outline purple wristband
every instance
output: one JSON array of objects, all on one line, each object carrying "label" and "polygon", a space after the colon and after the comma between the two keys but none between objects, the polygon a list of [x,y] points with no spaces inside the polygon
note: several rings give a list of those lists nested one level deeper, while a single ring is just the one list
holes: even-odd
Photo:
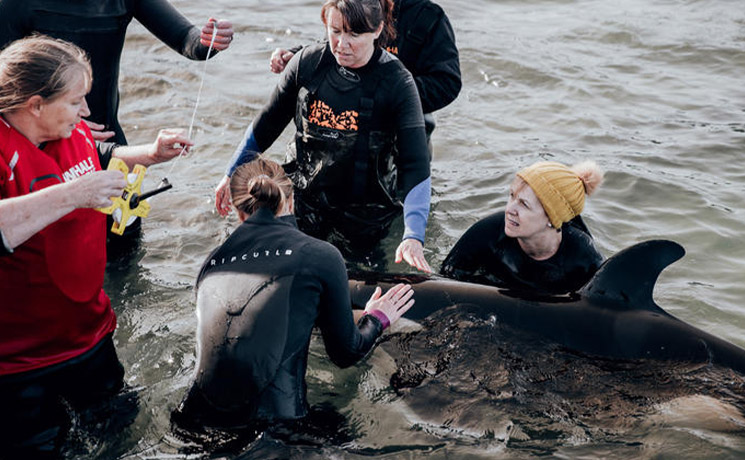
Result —
[{"label": "purple wristband", "polygon": [[375,317],[381,322],[383,329],[384,330],[388,328],[390,326],[390,322],[386,314],[379,310],[375,309],[368,312],[366,313]]}]

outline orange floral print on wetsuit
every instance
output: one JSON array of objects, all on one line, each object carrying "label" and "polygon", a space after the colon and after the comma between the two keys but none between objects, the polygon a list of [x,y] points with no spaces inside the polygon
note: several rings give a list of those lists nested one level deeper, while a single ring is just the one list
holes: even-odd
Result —
[{"label": "orange floral print on wetsuit", "polygon": [[319,126],[341,130],[358,131],[358,112],[353,110],[349,110],[342,112],[338,115],[334,113],[333,109],[323,102],[319,100],[315,100],[310,105],[308,121]]}]

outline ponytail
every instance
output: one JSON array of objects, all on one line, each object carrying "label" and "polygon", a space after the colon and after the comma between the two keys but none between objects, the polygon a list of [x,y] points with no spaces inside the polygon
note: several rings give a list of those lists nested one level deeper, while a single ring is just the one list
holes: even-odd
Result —
[{"label": "ponytail", "polygon": [[292,184],[280,165],[273,161],[267,160],[262,157],[257,157],[256,159],[239,167],[232,175],[230,183],[230,191],[234,207],[248,215],[252,215],[260,208],[266,208],[276,215],[280,212],[287,201],[292,195]]}]

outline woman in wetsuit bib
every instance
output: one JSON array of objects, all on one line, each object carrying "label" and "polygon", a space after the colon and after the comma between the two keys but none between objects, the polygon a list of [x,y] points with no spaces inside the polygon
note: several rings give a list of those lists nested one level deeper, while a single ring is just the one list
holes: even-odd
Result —
[{"label": "woman in wetsuit bib", "polygon": [[341,367],[351,366],[367,355],[385,328],[396,320],[413,305],[411,286],[399,284],[381,296],[380,289],[373,295],[355,325],[344,262],[339,251],[330,244],[307,235],[298,230],[294,216],[293,185],[278,163],[260,157],[237,169],[231,179],[232,199],[242,223],[223,244],[208,256],[197,278],[197,359],[195,381],[183,404],[174,414],[174,423],[183,428],[215,427],[220,428],[257,427],[261,430],[273,422],[300,419],[308,414],[305,377],[311,333],[315,325],[320,328],[326,350],[332,362]]},{"label": "woman in wetsuit bib", "polygon": [[538,162],[518,172],[510,188],[509,198],[505,210],[488,216],[475,224],[462,236],[447,256],[441,268],[441,274],[458,280],[482,283],[538,295],[561,294],[577,290],[589,280],[604,260],[594,246],[592,237],[581,219],[580,214],[584,207],[585,195],[591,195],[603,180],[603,172],[592,162],[581,163],[571,168],[555,162]]},{"label": "woman in wetsuit bib", "polygon": [[289,122],[294,119],[296,130],[295,142],[284,167],[294,183],[297,215],[301,230],[317,237],[335,242],[342,249],[375,245],[386,235],[392,220],[403,212],[405,230],[395,257],[397,262],[403,260],[420,270],[431,271],[422,253],[430,201],[430,166],[421,104],[413,78],[400,61],[379,46],[379,42],[388,42],[395,33],[391,24],[392,5],[390,0],[327,0],[321,14],[329,42],[305,48],[291,59],[270,100],[250,126],[243,141],[216,191],[216,207],[224,216],[230,209],[228,189],[229,177],[238,165],[250,160],[271,146]]},{"label": "woman in wetsuit bib", "polygon": [[[458,50],[456,44],[454,31],[444,10],[437,4],[429,0],[394,0],[393,21],[396,31],[395,37],[389,37],[394,41],[381,44],[399,59],[411,73],[416,83],[422,106],[428,141],[435,127],[434,112],[443,108],[455,100],[461,89],[462,85]],[[281,73],[289,61],[303,46],[297,46],[288,50],[277,48],[272,54],[270,60],[270,70],[275,73]],[[430,152],[433,149],[430,141]]]}]

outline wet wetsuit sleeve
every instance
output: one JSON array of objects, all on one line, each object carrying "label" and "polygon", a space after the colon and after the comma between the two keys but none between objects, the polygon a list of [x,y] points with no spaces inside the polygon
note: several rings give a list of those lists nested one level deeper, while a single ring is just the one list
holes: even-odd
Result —
[{"label": "wet wetsuit sleeve", "polygon": [[0,0],[0,50],[13,41],[21,38],[27,35],[28,26],[29,21],[28,4],[25,0]]},{"label": "wet wetsuit sleeve", "polygon": [[415,69],[410,69],[415,75],[416,84],[421,100],[423,113],[430,113],[449,105],[458,95],[462,86],[458,50],[456,46],[454,31],[445,13],[441,11],[440,19],[429,37],[424,43],[417,59]]},{"label": "wet wetsuit sleeve", "polygon": [[374,347],[377,338],[381,335],[383,328],[379,320],[371,315],[366,315],[361,318],[358,325],[354,323],[351,306],[351,302],[345,265],[340,253],[330,245],[324,244],[321,251],[310,257],[308,261],[318,260],[318,267],[312,268],[321,276],[322,290],[320,299],[318,323],[323,337],[326,350],[332,362],[341,367],[348,367],[358,362]]},{"label": "wet wetsuit sleeve", "polygon": [[429,177],[423,181],[412,189],[406,196],[404,202],[404,219],[405,229],[402,239],[414,238],[424,243],[426,229],[430,207],[431,195],[431,180]]},{"label": "wet wetsuit sleeve", "polygon": [[229,163],[225,174],[230,177],[238,167],[253,160],[257,156],[261,153],[259,150],[254,134],[253,123],[251,123],[246,130],[246,131],[242,140],[236,149]]},{"label": "wet wetsuit sleeve", "polygon": [[294,54],[296,54],[303,49],[304,45],[297,45],[292,47],[287,50],[288,51]]},{"label": "wet wetsuit sleeve", "polygon": [[404,199],[404,219],[405,229],[403,238],[414,238],[424,243],[425,232],[429,211],[431,195],[430,164],[430,157],[428,149],[421,105],[411,76],[407,73],[395,93],[397,97],[395,102],[397,134],[397,154],[396,163],[399,174],[399,189]]},{"label": "wet wetsuit sleeve", "polygon": [[398,152],[397,167],[400,175],[399,187],[404,198],[404,223],[405,227],[403,239],[412,238],[424,242],[426,226],[427,226],[431,197],[430,164],[426,141],[426,135],[423,127],[404,129],[400,130],[397,139]]},{"label": "wet wetsuit sleeve", "polygon": [[115,149],[120,146],[118,143],[110,142],[96,142],[96,146],[99,158],[100,165],[103,170],[106,170],[111,159]]},{"label": "wet wetsuit sleeve", "polygon": [[[476,272],[485,265],[484,258],[495,257],[489,243],[499,236],[503,231],[504,222],[503,213],[501,212],[487,217],[472,225],[460,238],[448,254],[441,267],[440,274],[447,277],[460,280],[472,280]],[[502,230],[498,229],[501,222]]]},{"label": "wet wetsuit sleeve", "polygon": [[[135,2],[134,17],[158,38],[170,47],[184,56],[193,60],[203,60],[207,58],[208,47],[201,44],[200,39],[201,30],[182,15],[166,0],[140,0]],[[213,49],[210,53],[210,57],[214,56],[218,51]]]},{"label": "wet wetsuit sleeve", "polygon": [[294,116],[299,88],[297,76],[302,52],[293,56],[280,77],[280,81],[273,91],[269,101],[262,109],[256,118],[248,127],[241,142],[236,149],[226,171],[226,175],[231,176],[237,167],[251,160],[271,146]]},{"label": "wet wetsuit sleeve", "polygon": [[564,270],[564,284],[567,291],[576,291],[586,284],[593,276],[603,262],[603,256],[598,252],[590,235],[574,227],[567,226],[563,234],[564,241],[560,248]]}]

